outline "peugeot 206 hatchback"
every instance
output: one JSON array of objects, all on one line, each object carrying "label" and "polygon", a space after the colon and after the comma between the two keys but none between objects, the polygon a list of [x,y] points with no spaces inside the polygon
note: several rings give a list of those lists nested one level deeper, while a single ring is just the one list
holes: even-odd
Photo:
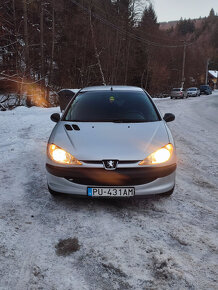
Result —
[{"label": "peugeot 206 hatchback", "polygon": [[81,89],[71,100],[62,116],[56,113],[51,115],[51,119],[57,123],[52,132],[48,142],[47,151],[47,161],[46,165],[48,188],[51,194],[65,193],[93,197],[129,197],[156,194],[172,194],[175,185],[176,155],[173,138],[166,123],[174,120],[175,116],[169,113],[165,114],[163,118],[147,92],[140,88],[124,86],[99,86]]}]

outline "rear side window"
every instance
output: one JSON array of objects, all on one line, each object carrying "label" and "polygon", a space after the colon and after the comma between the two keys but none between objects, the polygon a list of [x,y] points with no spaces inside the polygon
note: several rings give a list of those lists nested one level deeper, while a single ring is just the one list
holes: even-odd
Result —
[{"label": "rear side window", "polygon": [[96,91],[94,92],[82,92],[78,94],[72,103],[67,112],[65,116],[65,121],[92,122],[148,122],[159,121],[160,118],[155,107],[149,98],[144,92],[128,91],[129,92],[121,91]]}]

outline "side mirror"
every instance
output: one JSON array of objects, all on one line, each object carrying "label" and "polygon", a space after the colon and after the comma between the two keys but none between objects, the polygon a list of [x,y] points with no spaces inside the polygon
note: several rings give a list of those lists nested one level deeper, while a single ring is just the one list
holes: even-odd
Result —
[{"label": "side mirror", "polygon": [[171,113],[166,113],[163,118],[165,121],[166,122],[170,122],[174,120],[175,120],[175,115]]},{"label": "side mirror", "polygon": [[60,114],[58,113],[53,113],[50,117],[50,118],[52,121],[57,123],[58,121],[59,123],[60,118]]}]

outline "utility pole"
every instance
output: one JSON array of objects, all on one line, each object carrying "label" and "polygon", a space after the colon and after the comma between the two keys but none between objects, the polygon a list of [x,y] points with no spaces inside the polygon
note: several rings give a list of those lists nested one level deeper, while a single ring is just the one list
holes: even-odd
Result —
[{"label": "utility pole", "polygon": [[206,64],[206,70],[205,81],[205,85],[209,84],[208,83],[208,69],[209,63],[209,59],[208,57]]},{"label": "utility pole", "polygon": [[184,40],[184,44],[183,57],[182,72],[182,78],[181,87],[183,88],[184,87],[185,79],[184,74],[185,76],[185,67],[186,53],[186,43]]}]

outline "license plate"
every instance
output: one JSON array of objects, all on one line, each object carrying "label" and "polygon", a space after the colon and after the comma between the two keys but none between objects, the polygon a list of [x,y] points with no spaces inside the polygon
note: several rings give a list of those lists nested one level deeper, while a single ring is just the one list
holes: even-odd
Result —
[{"label": "license plate", "polygon": [[125,187],[88,187],[88,196],[93,197],[130,197],[135,195],[135,188],[131,187],[123,188]]}]

